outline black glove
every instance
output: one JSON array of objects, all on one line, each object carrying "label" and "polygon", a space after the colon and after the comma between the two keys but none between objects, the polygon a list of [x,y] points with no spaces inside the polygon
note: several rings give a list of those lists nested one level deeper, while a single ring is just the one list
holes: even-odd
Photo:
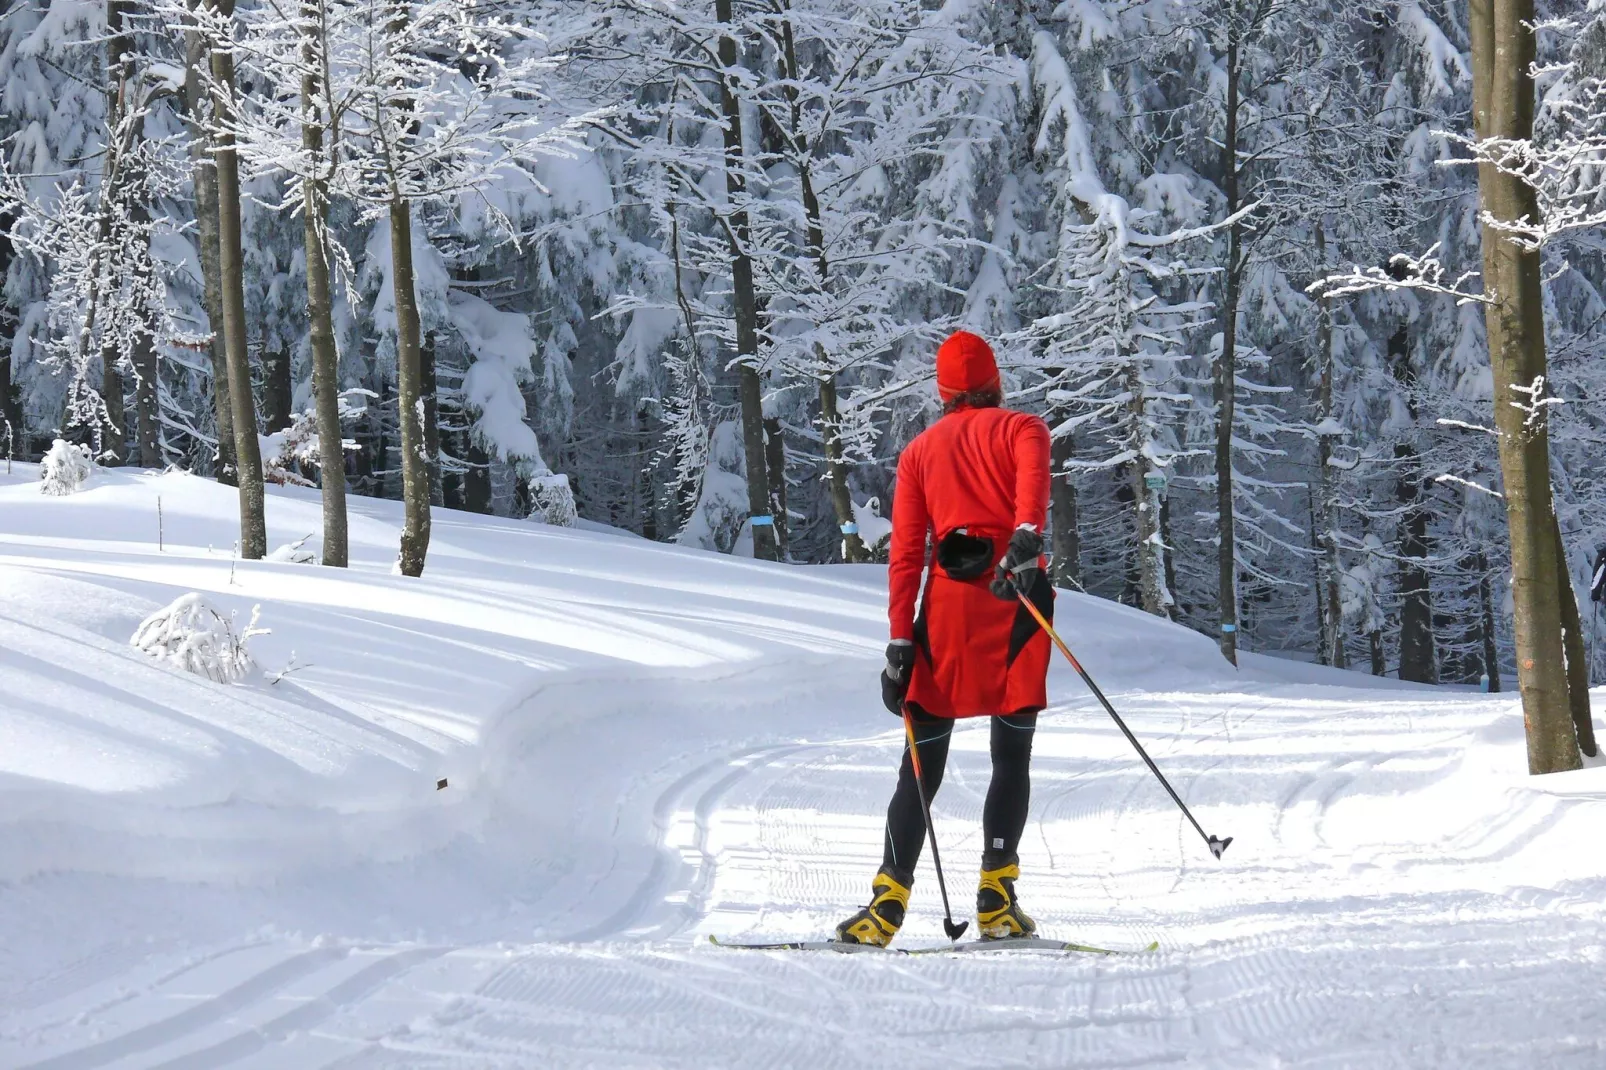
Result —
[{"label": "black glove", "polygon": [[886,655],[887,663],[881,675],[881,682],[883,703],[890,712],[901,717],[903,713],[903,702],[908,690],[916,655],[913,643],[908,640],[895,640],[887,646]]},{"label": "black glove", "polygon": [[998,598],[1012,602],[1017,600],[1017,592],[1028,593],[1035,584],[1040,573],[1039,560],[1043,545],[1041,534],[1023,526],[1013,533],[1007,551],[997,567],[995,577],[990,586],[991,592]]}]

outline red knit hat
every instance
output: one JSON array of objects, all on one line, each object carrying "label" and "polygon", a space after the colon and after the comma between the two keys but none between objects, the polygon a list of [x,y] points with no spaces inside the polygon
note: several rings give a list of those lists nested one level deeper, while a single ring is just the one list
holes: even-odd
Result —
[{"label": "red knit hat", "polygon": [[993,352],[987,342],[977,335],[960,329],[943,342],[937,353],[937,381],[940,396],[945,403],[962,393],[999,386],[999,375]]}]

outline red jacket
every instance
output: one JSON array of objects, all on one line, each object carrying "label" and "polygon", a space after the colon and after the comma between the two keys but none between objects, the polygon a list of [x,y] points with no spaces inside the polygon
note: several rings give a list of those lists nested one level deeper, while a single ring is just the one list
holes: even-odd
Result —
[{"label": "red jacket", "polygon": [[[971,580],[953,580],[934,563],[919,599],[929,548],[958,528],[994,541],[994,563],[1003,556],[1012,533],[1021,523],[1044,529],[1050,490],[1050,433],[1041,418],[998,408],[961,408],[938,421],[909,444],[900,458],[895,491],[889,565],[889,615],[892,639],[914,639],[919,650],[907,700],[930,713],[953,717],[1010,713],[1046,705],[1047,638],[1018,603],[999,600],[987,589],[993,570]],[[1051,612],[1053,595],[1045,578],[1032,600]]]}]

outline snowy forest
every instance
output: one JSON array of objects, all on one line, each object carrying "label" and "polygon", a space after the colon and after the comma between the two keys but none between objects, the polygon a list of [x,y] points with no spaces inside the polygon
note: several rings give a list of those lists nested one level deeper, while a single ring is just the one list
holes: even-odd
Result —
[{"label": "snowy forest", "polygon": [[[1591,574],[1606,528],[1602,412],[1591,403],[1606,375],[1606,2],[1542,2],[1530,23],[1485,0],[596,0],[11,0],[0,22],[0,423],[9,456],[37,461],[62,439],[106,466],[177,467],[240,487],[242,558],[263,557],[263,482],[322,488],[324,564],[346,562],[345,494],[405,500],[399,569],[424,570],[432,508],[615,526],[654,540],[807,565],[883,556],[897,454],[941,413],[932,381],[935,345],[959,326],[984,335],[999,354],[1009,406],[1043,415],[1053,433],[1052,569],[1057,583],[1162,615],[1216,638],[1230,661],[1240,646],[1413,681],[1479,685],[1554,705],[1606,674]],[[1569,765],[1557,742],[1535,767]]]}]

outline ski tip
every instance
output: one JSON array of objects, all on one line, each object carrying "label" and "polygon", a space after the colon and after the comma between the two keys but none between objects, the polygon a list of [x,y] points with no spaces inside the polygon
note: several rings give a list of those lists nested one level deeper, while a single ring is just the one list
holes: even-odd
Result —
[{"label": "ski tip", "polygon": [[1213,836],[1209,836],[1207,842],[1209,847],[1215,858],[1219,860],[1227,848],[1233,841],[1233,837],[1220,838]]},{"label": "ski tip", "polygon": [[1152,942],[1141,950],[1145,952],[1156,952],[1159,948],[1159,941],[1157,940]]}]

